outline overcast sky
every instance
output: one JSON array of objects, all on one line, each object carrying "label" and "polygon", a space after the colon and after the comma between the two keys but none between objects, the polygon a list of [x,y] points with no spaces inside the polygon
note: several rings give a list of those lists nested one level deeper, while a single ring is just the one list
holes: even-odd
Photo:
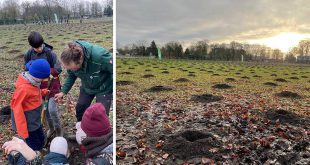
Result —
[{"label": "overcast sky", "polygon": [[159,43],[175,40],[183,42],[185,45],[192,41],[207,39],[211,41],[221,42],[225,42],[234,40],[242,42],[270,37],[278,34],[281,32],[294,32],[304,34],[310,34],[310,1],[306,0],[116,0],[117,13],[116,17],[117,25],[117,41],[122,45],[134,42],[138,40],[144,40],[149,41],[154,40]]}]

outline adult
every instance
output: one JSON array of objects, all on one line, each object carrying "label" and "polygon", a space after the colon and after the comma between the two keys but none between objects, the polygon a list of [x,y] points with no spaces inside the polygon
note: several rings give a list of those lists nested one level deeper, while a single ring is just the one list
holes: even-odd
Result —
[{"label": "adult", "polygon": [[59,100],[66,94],[70,91],[75,82],[77,78],[81,78],[81,84],[79,96],[76,107],[76,115],[77,121],[81,121],[83,115],[85,111],[90,105],[95,96],[96,98],[96,102],[102,103],[106,110],[106,114],[109,115],[109,110],[111,105],[113,86],[113,73],[112,54],[102,47],[95,45],[85,41],[75,41],[68,44],[68,48],[65,48],[61,55],[61,60],[64,66],[67,70],[67,77],[62,87],[61,92],[55,95],[55,99]]}]

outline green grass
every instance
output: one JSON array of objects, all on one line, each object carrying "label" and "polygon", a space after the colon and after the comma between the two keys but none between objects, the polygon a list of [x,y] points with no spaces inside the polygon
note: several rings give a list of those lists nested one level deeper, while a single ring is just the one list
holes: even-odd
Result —
[{"label": "green grass", "polygon": [[[177,96],[178,98],[186,101],[194,94],[210,93],[216,95],[236,95],[247,98],[254,101],[257,97],[266,99],[270,105],[281,103],[285,106],[291,106],[291,110],[297,110],[307,115],[310,115],[306,110],[306,105],[310,95],[309,89],[310,87],[310,78],[303,78],[302,76],[308,77],[310,70],[310,66],[300,65],[276,64],[242,63],[230,62],[190,61],[192,60],[167,60],[159,61],[152,59],[122,59],[120,57],[117,61],[117,81],[134,81],[133,85],[117,85],[117,91],[131,91],[135,93],[142,93],[153,86],[160,85],[172,87],[173,91],[157,93],[147,93],[147,95],[153,96],[158,98],[173,97]],[[275,94],[284,90],[295,92],[303,97],[299,101],[276,97]],[[224,90],[211,88],[213,85],[223,83],[233,86],[233,89]],[[173,81],[179,78],[186,78],[190,80],[189,82],[179,83]],[[277,88],[264,85],[265,82],[272,82],[278,84]],[[290,82],[276,82],[275,78],[282,78]],[[143,78],[141,77],[146,74],[151,74],[156,77],[151,78]],[[232,77],[236,81],[231,82],[224,79]],[[169,74],[160,73],[166,68]],[[195,77],[189,76],[189,72],[196,75]],[[125,72],[130,72],[134,74],[122,74]],[[249,79],[241,78],[245,76],[249,77]],[[299,79],[289,79],[292,77],[296,77]],[[214,74],[218,74],[220,76],[214,76]],[[277,74],[277,76],[272,76],[272,74]],[[144,71],[148,69],[152,71]],[[304,106],[298,106],[299,104]]]},{"label": "green grass", "polygon": [[[113,48],[113,28],[112,21],[110,18],[106,20],[86,20],[81,24],[77,23],[65,24],[33,25],[18,25],[0,26],[0,32],[1,36],[0,45],[0,108],[10,104],[11,96],[14,90],[14,84],[19,73],[23,71],[23,59],[22,55],[27,52],[30,47],[27,40],[28,34],[32,31],[37,31],[41,33],[46,43],[51,44],[54,48],[54,52],[60,57],[62,50],[66,47],[68,42],[79,39],[82,39],[101,46],[109,50]],[[72,98],[71,102],[65,101],[64,105],[60,106],[60,111],[62,114],[63,125],[68,133],[74,132],[75,125],[74,124],[76,120],[74,115],[75,111],[69,111],[69,107],[68,104],[75,104],[79,93],[80,80],[77,81],[69,94],[70,98]],[[6,141],[11,139],[13,135],[10,123],[7,123],[0,128],[2,138],[0,141],[0,147]],[[61,75],[61,82],[63,83],[66,70]],[[112,124],[112,113],[110,113],[111,122]],[[2,150],[0,150],[0,155],[3,155]]]}]

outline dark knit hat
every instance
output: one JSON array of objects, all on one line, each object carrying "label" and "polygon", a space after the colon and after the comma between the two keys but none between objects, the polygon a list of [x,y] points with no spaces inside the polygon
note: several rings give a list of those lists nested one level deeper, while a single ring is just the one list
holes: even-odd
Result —
[{"label": "dark knit hat", "polygon": [[106,115],[105,108],[101,103],[96,103],[87,108],[82,118],[81,125],[82,130],[85,132],[88,137],[97,137],[105,135],[111,132],[111,127],[108,116]]},{"label": "dark knit hat", "polygon": [[26,70],[29,70],[30,75],[31,75],[36,78],[44,79],[49,77],[50,75],[50,66],[48,62],[46,61],[48,60],[42,59],[36,59],[38,60],[33,60],[28,62],[26,65]]}]

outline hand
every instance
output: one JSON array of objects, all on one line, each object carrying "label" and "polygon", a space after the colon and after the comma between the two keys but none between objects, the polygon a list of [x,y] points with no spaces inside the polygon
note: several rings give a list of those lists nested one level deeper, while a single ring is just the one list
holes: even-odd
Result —
[{"label": "hand", "polygon": [[12,137],[14,138],[10,141],[5,142],[2,147],[2,149],[4,149],[6,154],[10,154],[11,151],[14,151],[21,152],[21,151],[23,148],[23,140],[19,139],[15,137]]},{"label": "hand", "polygon": [[21,153],[28,161],[30,161],[34,159],[36,155],[35,151],[34,151],[22,140],[18,138],[14,137],[12,137],[14,138],[10,141],[4,143],[2,147],[5,151],[6,154],[10,154],[12,151],[16,151]]},{"label": "hand", "polygon": [[54,95],[55,100],[57,103],[63,98],[64,94],[65,93],[61,92],[56,94],[55,93],[55,97]]}]

